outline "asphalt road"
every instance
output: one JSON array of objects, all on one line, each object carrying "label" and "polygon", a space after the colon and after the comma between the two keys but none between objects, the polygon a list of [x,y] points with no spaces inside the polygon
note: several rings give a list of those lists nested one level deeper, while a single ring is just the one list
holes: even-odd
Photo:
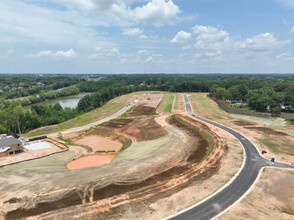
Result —
[{"label": "asphalt road", "polygon": [[59,134],[59,133],[66,134],[72,133],[73,132],[77,132],[88,129],[97,125],[101,124],[117,117],[121,115],[131,108],[132,107],[138,102],[145,97],[147,93],[148,94],[150,93],[149,92],[145,93],[140,96],[123,108],[117,112],[110,116],[100,120],[94,122],[86,125],[69,129],[59,132],[52,133],[47,135],[49,137],[53,138],[60,135]]},{"label": "asphalt road", "polygon": [[210,219],[216,216],[228,208],[240,199],[250,188],[258,177],[260,170],[264,167],[271,167],[290,168],[294,169],[294,167],[288,164],[276,162],[273,163],[269,160],[261,156],[253,144],[245,137],[239,133],[227,127],[203,118],[193,114],[191,106],[187,95],[184,95],[186,110],[189,114],[195,118],[220,128],[228,132],[234,136],[240,141],[244,148],[246,157],[245,164],[239,174],[232,183],[216,194],[198,205],[177,215],[168,219],[179,220],[190,220],[204,219],[202,220]]}]

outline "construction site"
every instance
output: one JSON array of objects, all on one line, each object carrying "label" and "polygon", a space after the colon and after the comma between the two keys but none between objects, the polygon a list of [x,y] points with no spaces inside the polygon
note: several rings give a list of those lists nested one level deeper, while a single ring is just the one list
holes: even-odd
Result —
[{"label": "construction site", "polygon": [[[6,219],[32,218],[38,219],[159,219],[173,215],[193,205],[209,196],[231,181],[242,166],[244,158],[243,146],[233,136],[218,128],[191,117],[186,111],[182,94],[156,94],[148,93],[142,99],[138,100],[138,95],[133,95],[129,101],[137,101],[136,105],[118,117],[101,124],[76,132],[66,133],[43,141],[51,145],[51,148],[39,149],[35,155],[26,152],[19,154],[22,160],[37,158],[46,154],[46,157],[7,166],[0,168],[0,189],[2,193],[0,199],[1,212],[0,217]],[[210,119],[214,119],[243,132],[255,142],[259,150],[266,148],[267,156],[272,155],[287,162],[294,162],[292,148],[288,149],[289,153],[274,151],[260,142],[265,136],[276,142],[278,136],[283,138],[278,142],[292,144],[294,139],[293,130],[275,129],[271,126],[265,126],[266,119],[259,123],[246,116],[231,115],[219,109],[214,101],[206,97],[206,94],[191,95],[190,99],[194,112]],[[285,206],[289,213],[293,211],[290,198],[275,204],[280,207]],[[232,219],[236,219],[237,214],[234,210],[235,206],[228,215]],[[293,193],[293,188],[287,187],[287,194]],[[242,208],[242,213],[247,213],[246,205]],[[7,159],[6,164],[13,162]],[[292,181],[289,186],[294,186]]]}]

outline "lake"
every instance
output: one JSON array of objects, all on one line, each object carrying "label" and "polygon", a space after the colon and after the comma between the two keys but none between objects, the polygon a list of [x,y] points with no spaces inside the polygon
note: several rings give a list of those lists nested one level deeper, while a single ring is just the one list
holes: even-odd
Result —
[{"label": "lake", "polygon": [[[48,100],[41,102],[35,104],[40,104],[53,105],[57,103],[59,103],[63,109],[67,107],[72,108],[73,108],[77,107],[79,100],[85,96],[86,95],[92,93],[79,93],[81,94],[74,95],[63,97],[62,97],[56,99]],[[26,109],[30,109],[31,105],[23,107]]]}]

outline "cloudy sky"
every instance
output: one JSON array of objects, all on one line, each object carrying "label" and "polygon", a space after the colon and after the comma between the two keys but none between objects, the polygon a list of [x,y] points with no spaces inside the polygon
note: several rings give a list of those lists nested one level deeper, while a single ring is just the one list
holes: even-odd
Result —
[{"label": "cloudy sky", "polygon": [[0,73],[278,73],[294,73],[294,0],[50,0],[0,0]]}]

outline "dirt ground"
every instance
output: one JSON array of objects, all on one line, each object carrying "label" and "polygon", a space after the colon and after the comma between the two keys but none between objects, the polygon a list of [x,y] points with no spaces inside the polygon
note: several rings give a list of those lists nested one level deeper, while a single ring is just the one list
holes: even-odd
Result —
[{"label": "dirt ground", "polygon": [[100,129],[105,129],[106,131],[111,132],[115,131],[115,132],[120,134],[124,134],[131,138],[134,142],[148,141],[157,139],[166,135],[167,135],[166,129],[165,131],[162,126],[157,123],[153,117],[146,117],[148,118],[126,119],[119,119],[109,123],[101,127],[103,128]]},{"label": "dirt ground", "polygon": [[[39,217],[44,218],[52,214],[56,219],[72,218],[76,216],[87,218],[109,219],[115,216],[120,218],[128,214],[127,208],[132,208],[136,215],[140,215],[141,211],[137,210],[138,203],[143,204],[143,208],[148,214],[151,205],[163,198],[168,198],[182,189],[190,185],[191,181],[200,181],[208,179],[218,172],[222,166],[220,160],[228,152],[227,145],[223,143],[221,138],[212,131],[208,130],[216,139],[215,151],[204,161],[196,166],[201,160],[199,153],[203,151],[204,143],[194,130],[188,130],[171,122],[175,125],[169,125],[165,123],[164,127],[168,132],[168,142],[150,152],[139,157],[123,161],[116,162],[105,165],[66,172],[52,174],[49,176],[44,175],[32,188],[27,187],[26,193],[21,193],[29,197],[23,197],[10,200],[6,196],[4,201],[7,219],[13,219],[21,213],[23,217],[27,216],[44,214]],[[30,178],[25,177],[28,174],[18,174],[23,177],[20,185],[14,185],[15,192],[21,190],[21,184],[26,184],[26,186],[30,186],[30,182],[34,179],[34,174],[30,172]],[[219,186],[214,178],[210,185],[202,187],[207,189],[207,193],[209,194],[216,190],[213,185]],[[229,173],[218,183],[222,185],[232,177],[231,169],[226,169]],[[204,129],[210,128],[198,122],[184,117],[182,118],[190,123],[195,123]],[[165,216],[168,212],[162,212],[159,208],[156,212],[160,216]],[[0,187],[1,192],[7,186],[11,186],[10,184],[1,184]],[[4,180],[8,183],[13,176],[6,175]],[[31,205],[27,205],[25,209],[22,208],[26,201],[31,201]],[[172,200],[175,202],[175,207],[184,202]],[[109,212],[100,212],[105,209]],[[0,176],[0,182],[4,181]],[[89,201],[96,201],[90,204]],[[160,119],[156,121],[160,124]],[[195,197],[200,198],[194,193]],[[131,145],[127,150],[132,148]],[[36,197],[31,195],[39,195]],[[57,211],[55,207],[59,207]]]},{"label": "dirt ground", "polygon": [[104,164],[109,163],[116,157],[116,154],[108,154],[106,155],[90,155],[78,158],[73,160],[67,164],[67,168],[70,170],[74,170],[79,169],[90,167],[97,166]]},{"label": "dirt ground", "polygon": [[94,135],[87,135],[89,136],[85,136],[75,141],[76,144],[85,145],[90,147],[91,148],[93,152],[100,151],[119,151],[123,145],[122,143],[108,139]]},{"label": "dirt ground", "polygon": [[[52,147],[40,150],[32,151],[25,150],[25,152],[21,153],[11,156],[0,157],[0,166],[12,163],[30,159],[36,158],[47,155],[64,150],[64,149],[60,147],[58,143],[50,141],[49,143],[49,139],[48,141],[44,141],[47,142]],[[33,143],[35,142],[30,142]]]},{"label": "dirt ground", "polygon": [[261,175],[260,179],[249,194],[241,201],[218,218],[218,220],[236,220],[247,219],[260,220],[269,219],[290,220],[294,220],[294,199],[293,195],[294,183],[294,172],[286,170],[278,169],[273,169],[267,168]]},{"label": "dirt ground", "polygon": [[129,111],[129,115],[134,116],[148,115],[151,114],[155,112],[163,97],[163,95],[161,94],[148,94],[142,99],[141,103],[130,112]]}]

